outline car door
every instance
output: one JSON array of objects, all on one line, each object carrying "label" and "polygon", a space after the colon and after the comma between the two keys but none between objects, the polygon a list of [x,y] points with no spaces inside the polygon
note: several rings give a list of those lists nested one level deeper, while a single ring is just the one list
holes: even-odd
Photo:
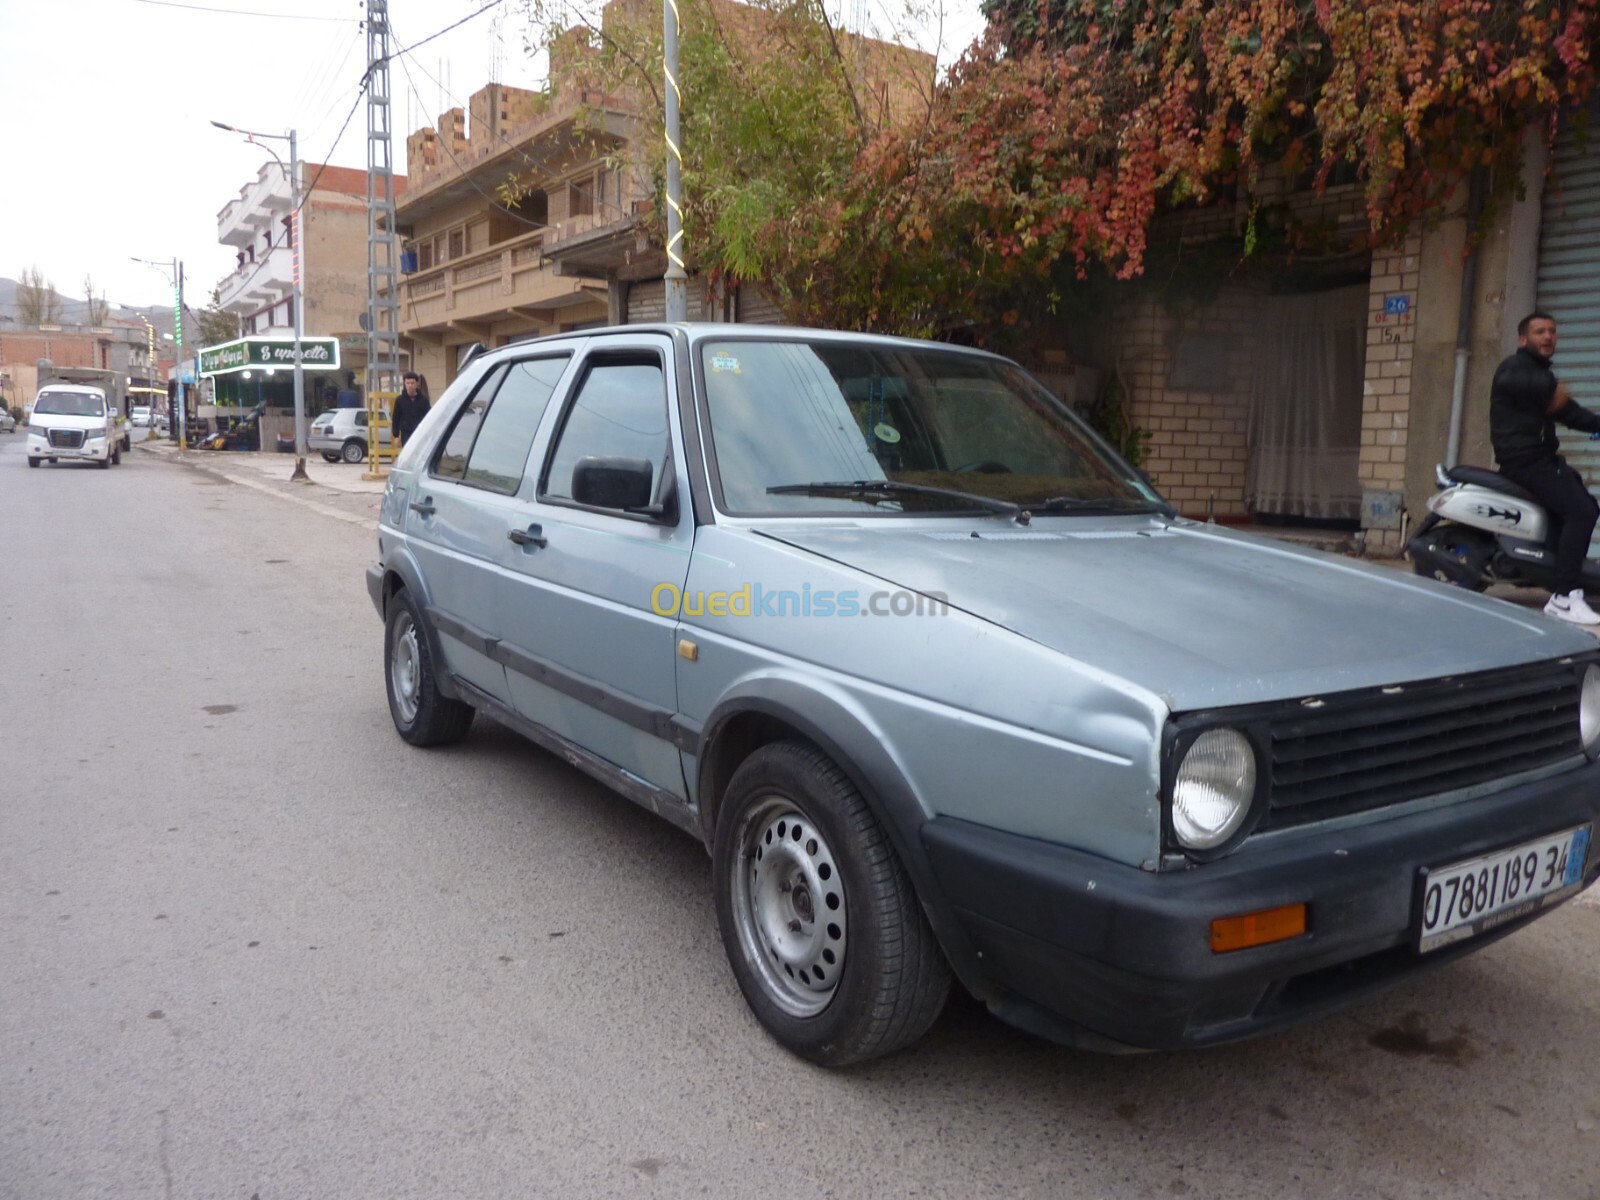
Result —
[{"label": "car door", "polygon": [[[671,339],[663,335],[595,338],[573,364],[530,463],[505,544],[500,646],[513,703],[521,715],[680,800],[686,796],[680,757],[668,725],[677,710],[674,617],[656,612],[651,600],[662,583],[683,589],[693,538],[693,516],[674,464],[683,461],[681,438],[670,416],[676,408]],[[583,458],[639,458],[651,463],[653,491],[666,511],[653,515],[579,504],[572,495],[572,468]]]},{"label": "car door", "polygon": [[[503,704],[510,703],[505,670],[493,654],[498,620],[496,575],[508,524],[516,519],[504,489],[485,486],[486,472],[469,473],[475,453],[488,460],[499,442],[488,419],[509,372],[503,365],[489,372],[458,410],[425,467],[420,465],[408,498],[405,529],[427,585],[431,601],[428,616],[436,629],[449,671]],[[516,397],[507,392],[507,413],[516,408]],[[486,427],[492,431],[480,452],[478,444]],[[520,482],[520,466],[513,483]]]}]

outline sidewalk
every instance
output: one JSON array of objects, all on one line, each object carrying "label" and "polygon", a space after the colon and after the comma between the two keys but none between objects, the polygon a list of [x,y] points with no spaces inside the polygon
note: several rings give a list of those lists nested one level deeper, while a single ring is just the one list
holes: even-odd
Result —
[{"label": "sidewalk", "polygon": [[141,441],[139,429],[133,432],[132,449],[228,480],[236,484],[278,496],[338,519],[375,528],[386,483],[384,479],[365,479],[367,464],[328,463],[315,453],[306,462],[308,481],[290,482],[295,463],[294,455],[281,453],[196,450],[179,451],[176,443],[164,438]]}]

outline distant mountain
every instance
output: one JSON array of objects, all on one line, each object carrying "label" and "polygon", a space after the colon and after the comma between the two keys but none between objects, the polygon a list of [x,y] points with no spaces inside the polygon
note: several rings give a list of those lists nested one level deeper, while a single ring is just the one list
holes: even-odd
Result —
[{"label": "distant mountain", "polygon": [[[136,321],[142,318],[149,321],[159,334],[173,333],[173,306],[130,306],[107,300],[107,317]],[[9,278],[0,277],[0,332],[23,328],[21,311],[17,301],[19,282]],[[58,292],[60,299],[60,315],[54,323],[66,327],[87,325],[89,321],[89,305],[86,299],[75,298]],[[192,315],[185,322],[185,341],[192,344],[197,331]]]}]

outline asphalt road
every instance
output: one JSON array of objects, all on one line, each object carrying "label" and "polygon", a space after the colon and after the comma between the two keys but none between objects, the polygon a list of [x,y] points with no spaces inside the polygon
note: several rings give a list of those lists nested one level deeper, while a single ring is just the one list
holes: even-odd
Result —
[{"label": "asphalt road", "polygon": [[713,920],[707,856],[695,843],[487,721],[449,751],[411,751],[392,734],[379,671],[380,627],[361,582],[374,546],[363,497],[346,512],[298,503],[136,451],[117,469],[25,467],[17,435],[0,435],[0,1196],[13,1200],[95,1197],[259,1200],[636,1196],[1423,1198],[1595,1200],[1600,1099],[1600,906],[1578,902],[1482,953],[1314,1027],[1205,1053],[1109,1058],[1061,1050],[1005,1028],[960,999],[915,1050],[852,1072],[824,1073],[785,1055],[752,1022],[726,967]]}]

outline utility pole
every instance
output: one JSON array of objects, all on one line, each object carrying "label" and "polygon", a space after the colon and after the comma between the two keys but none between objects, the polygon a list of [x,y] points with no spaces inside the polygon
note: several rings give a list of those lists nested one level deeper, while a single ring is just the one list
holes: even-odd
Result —
[{"label": "utility pole", "polygon": [[168,434],[176,438],[180,452],[187,450],[186,435],[186,404],[182,362],[184,295],[184,269],[182,261],[175,258],[169,262],[142,259],[131,255],[131,260],[163,270],[174,289],[174,321],[175,367],[177,374],[177,412],[170,415]]},{"label": "utility pole", "polygon": [[677,80],[679,51],[679,16],[675,0],[663,0],[664,43],[666,168],[667,238],[666,250],[668,262],[665,278],[665,318],[670,323],[687,321],[686,273],[683,255],[680,125],[681,94]]},{"label": "utility pole", "polygon": [[[400,363],[398,285],[399,259],[393,172],[390,64],[390,26],[388,20],[388,0],[367,0],[368,97],[367,178],[368,200],[368,276],[366,397],[370,423],[378,419],[383,406],[378,395],[399,389]],[[377,429],[369,440],[369,475],[377,476],[383,470]]]},{"label": "utility pole", "polygon": [[175,315],[175,368],[177,372],[177,419],[171,426],[176,432],[180,452],[187,450],[186,431],[186,394],[183,373],[183,354],[184,267],[181,260],[175,260],[176,292]]}]

